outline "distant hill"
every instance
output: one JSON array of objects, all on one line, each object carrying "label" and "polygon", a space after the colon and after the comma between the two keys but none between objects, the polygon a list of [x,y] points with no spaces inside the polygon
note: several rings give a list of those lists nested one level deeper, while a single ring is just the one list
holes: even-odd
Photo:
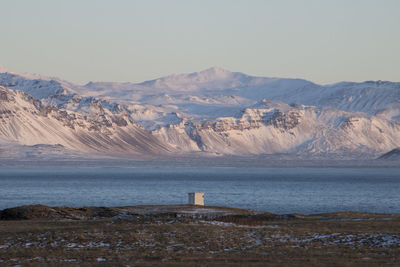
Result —
[{"label": "distant hill", "polygon": [[387,153],[386,153],[379,157],[379,159],[400,159],[400,148],[397,148],[392,150]]}]

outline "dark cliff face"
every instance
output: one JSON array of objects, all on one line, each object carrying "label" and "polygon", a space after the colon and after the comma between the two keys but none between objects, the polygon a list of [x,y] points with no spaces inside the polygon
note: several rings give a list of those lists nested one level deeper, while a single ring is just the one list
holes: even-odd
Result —
[{"label": "dark cliff face", "polygon": [[3,101],[9,101],[9,98],[7,92],[0,87],[0,100]]},{"label": "dark cliff face", "polygon": [[295,109],[293,109],[286,112],[280,110],[276,110],[258,115],[259,116],[252,116],[250,115],[245,117],[243,116],[234,123],[229,123],[225,121],[209,122],[209,121],[204,123],[200,126],[197,127],[201,130],[211,129],[217,132],[222,132],[232,130],[240,130],[240,131],[253,129],[262,127],[263,126],[272,126],[282,131],[286,131],[294,128],[300,124],[302,115],[300,111]]},{"label": "dark cliff face", "polygon": [[274,113],[272,117],[267,123],[267,125],[272,125],[276,128],[284,130],[289,130],[294,128],[300,123],[301,115],[298,111],[294,110],[290,110],[289,112],[285,113],[282,112],[278,110]]}]

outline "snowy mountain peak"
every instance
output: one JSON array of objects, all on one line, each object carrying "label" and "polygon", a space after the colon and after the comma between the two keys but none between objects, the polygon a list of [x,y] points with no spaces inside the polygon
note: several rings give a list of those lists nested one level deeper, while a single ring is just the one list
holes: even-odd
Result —
[{"label": "snowy mountain peak", "polygon": [[209,88],[224,88],[229,87],[244,77],[248,77],[244,74],[231,72],[227,70],[217,67],[214,67],[198,72],[179,74],[175,74],[157,79],[144,82],[140,84],[144,86],[162,89],[172,89],[180,91],[196,90],[200,89]]},{"label": "snowy mountain peak", "polygon": [[232,75],[232,72],[228,70],[218,67],[215,66],[196,73],[192,73],[194,74],[207,76],[217,78],[226,78],[228,75],[228,77]]}]

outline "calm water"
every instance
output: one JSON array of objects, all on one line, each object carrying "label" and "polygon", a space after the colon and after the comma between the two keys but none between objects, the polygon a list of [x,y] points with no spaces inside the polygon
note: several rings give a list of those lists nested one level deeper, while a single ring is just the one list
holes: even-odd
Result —
[{"label": "calm water", "polygon": [[43,204],[53,206],[114,206],[156,204],[183,204],[187,202],[187,193],[194,191],[205,192],[206,205],[228,206],[267,211],[277,213],[314,213],[340,211],[364,211],[386,213],[400,213],[400,169],[379,168],[347,169],[334,168],[316,169],[299,168],[287,169],[273,168],[269,169],[219,168],[200,169],[192,168],[154,168],[150,169],[132,168],[90,168],[70,169],[0,169],[0,209],[29,204]]}]

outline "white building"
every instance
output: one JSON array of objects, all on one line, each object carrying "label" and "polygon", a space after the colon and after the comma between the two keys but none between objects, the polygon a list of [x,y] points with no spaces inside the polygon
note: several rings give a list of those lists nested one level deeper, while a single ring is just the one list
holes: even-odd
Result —
[{"label": "white building", "polygon": [[204,206],[204,193],[202,192],[194,192],[192,193],[188,193],[189,200],[189,204],[192,205],[200,205]]}]

